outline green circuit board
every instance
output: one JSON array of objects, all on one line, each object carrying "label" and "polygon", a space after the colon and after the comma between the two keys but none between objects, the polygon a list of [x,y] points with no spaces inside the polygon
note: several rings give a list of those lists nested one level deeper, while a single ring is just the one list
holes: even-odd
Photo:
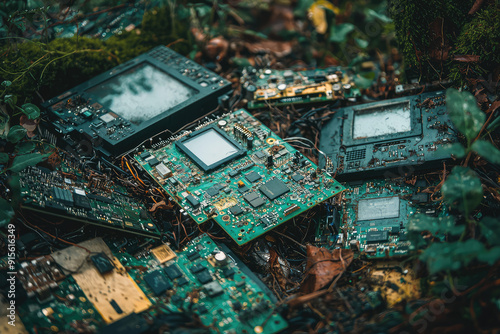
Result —
[{"label": "green circuit board", "polygon": [[422,179],[412,180],[407,182],[403,179],[396,180],[375,180],[367,182],[351,182],[345,184],[347,190],[343,193],[340,201],[343,208],[337,211],[332,207],[327,208],[328,212],[319,223],[316,233],[316,241],[318,245],[330,248],[340,247],[345,248],[355,248],[365,253],[368,258],[381,258],[403,256],[409,255],[410,243],[406,228],[410,217],[416,213],[422,213],[433,216],[442,216],[446,214],[445,208],[431,201],[429,193],[424,191],[430,186],[426,180]]},{"label": "green circuit board", "polygon": [[169,140],[167,144],[156,149],[146,150],[135,156],[136,160],[199,225],[212,217],[240,246],[260,236],[268,231],[344,190],[343,186],[321,170],[293,147],[273,133],[245,110],[241,109],[233,113],[205,123],[193,132],[186,132]]},{"label": "green circuit board", "polygon": [[29,167],[19,173],[21,189],[21,200],[22,208],[34,211],[104,227],[151,237],[159,238],[161,233],[150,217],[144,205],[138,200],[130,196],[126,188],[117,184],[105,175],[89,171],[83,172],[73,163],[68,161],[63,163],[57,170],[52,171],[42,167]]},{"label": "green circuit board", "polygon": [[294,104],[329,103],[338,100],[347,100],[356,101],[357,97],[361,96],[360,90],[356,87],[353,74],[348,69],[337,67],[329,67],[331,68],[299,71],[287,70],[259,69],[261,70],[245,70],[241,79],[242,83],[249,95],[248,109],[264,108],[270,105],[279,106]]},{"label": "green circuit board", "polygon": [[[201,331],[202,325],[195,326],[199,333],[277,333],[287,328],[287,323],[274,309],[273,305],[275,301],[246,267],[242,269],[236,262],[233,252],[217,246],[207,235],[202,235],[189,243],[185,249],[177,253],[162,245],[135,257],[117,247],[111,242],[103,243],[99,238],[79,245],[93,249],[90,245],[104,245],[103,253],[115,257],[115,262],[108,268],[102,262],[98,267],[91,264],[82,267],[67,261],[67,256],[50,258],[51,266],[46,265],[49,258],[41,258],[30,264],[21,264],[19,271],[25,270],[23,283],[31,293],[30,298],[18,308],[20,317],[28,332],[41,334],[67,331],[74,332],[127,334],[132,327],[137,334],[151,333],[155,325],[163,325],[167,322],[161,315],[169,314],[192,321],[199,318],[206,331]],[[63,276],[56,266],[77,268],[72,275],[84,275],[100,284],[99,280],[119,285],[113,275],[128,278],[146,298],[147,309],[140,312],[127,312],[126,304],[135,298],[129,289],[125,299],[118,299],[120,291],[113,285],[105,295],[98,289],[91,294],[71,275]],[[121,317],[110,321],[103,303],[108,300]],[[37,275],[28,275],[30,266],[36,267]],[[29,283],[37,283],[39,289],[29,288]],[[36,281],[45,278],[45,286]],[[58,282],[51,282],[52,277]]]}]

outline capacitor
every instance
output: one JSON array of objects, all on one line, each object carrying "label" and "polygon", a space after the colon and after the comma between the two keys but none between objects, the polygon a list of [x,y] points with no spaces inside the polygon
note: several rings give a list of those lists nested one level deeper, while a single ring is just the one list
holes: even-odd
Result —
[{"label": "capacitor", "polygon": [[245,98],[248,100],[253,100],[254,96],[254,95],[257,90],[256,86],[252,85],[248,85],[246,88],[246,93]]},{"label": "capacitor", "polygon": [[214,259],[215,259],[217,265],[221,266],[226,264],[227,262],[227,257],[225,253],[221,251],[219,252],[218,252],[214,255]]},{"label": "capacitor", "polygon": [[346,93],[350,93],[351,89],[351,85],[349,84],[345,84],[344,83],[343,88]]},{"label": "capacitor", "polygon": [[284,83],[282,83],[277,86],[278,90],[283,91],[286,89],[287,85]]},{"label": "capacitor", "polygon": [[221,128],[225,127],[227,125],[227,121],[225,120],[221,120],[218,122],[218,126]]},{"label": "capacitor", "polygon": [[337,83],[333,85],[332,88],[335,94],[338,95],[340,94],[341,89],[341,85]]},{"label": "capacitor", "polygon": [[253,142],[254,138],[252,137],[247,137],[247,149],[249,150],[253,149]]},{"label": "capacitor", "polygon": [[267,158],[267,165],[268,167],[272,167],[274,164],[273,160],[273,156],[271,155],[270,154]]}]

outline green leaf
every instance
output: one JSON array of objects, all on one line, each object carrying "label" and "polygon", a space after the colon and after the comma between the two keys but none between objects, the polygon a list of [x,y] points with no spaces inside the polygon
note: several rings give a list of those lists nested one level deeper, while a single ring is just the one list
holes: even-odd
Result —
[{"label": "green leaf", "polygon": [[489,263],[487,264],[492,265],[500,259],[500,246],[497,246],[492,248],[485,252],[478,254],[478,259],[479,261]]},{"label": "green leaf", "polygon": [[454,144],[449,144],[442,147],[442,151],[443,150],[451,155],[455,156],[456,158],[460,159],[465,157],[467,153],[465,147],[459,143],[452,143]]},{"label": "green leaf", "polygon": [[6,87],[7,87],[11,86],[12,82],[7,80],[3,81],[1,84],[1,86]]},{"label": "green leaf", "polygon": [[24,138],[27,132],[26,129],[19,125],[15,125],[10,128],[10,129],[6,139],[10,142],[12,143],[16,143],[18,142],[23,138]]},{"label": "green leaf", "polygon": [[431,217],[424,214],[417,214],[411,217],[407,228],[408,228],[409,233],[415,232],[419,233],[423,231],[428,231],[434,235],[443,234],[449,234],[457,236],[463,233],[465,229],[465,225],[456,225],[455,220],[452,216],[440,217]]},{"label": "green leaf", "polygon": [[483,197],[483,190],[480,179],[475,172],[468,168],[459,166],[455,166],[443,185],[441,189],[444,199],[447,203],[468,215],[479,205]]},{"label": "green leaf", "polygon": [[11,201],[12,208],[13,207],[17,207],[19,203],[21,197],[21,193],[20,178],[18,174],[13,174],[8,182],[10,187],[12,196]]},{"label": "green leaf", "polygon": [[8,162],[9,160],[9,155],[6,153],[0,153],[0,163],[2,163],[3,164]]},{"label": "green leaf", "polygon": [[10,105],[13,109],[17,103],[17,96],[8,94],[10,95],[5,95],[4,100],[5,103]]},{"label": "green leaf", "polygon": [[1,198],[0,199],[0,227],[2,227],[6,225],[11,221],[14,216],[14,211],[11,205],[5,199]]},{"label": "green leaf", "polygon": [[40,112],[39,108],[35,105],[30,103],[26,103],[21,106],[23,113],[27,115],[29,119],[33,119],[32,120],[36,119],[40,116]]},{"label": "green leaf", "polygon": [[373,78],[369,78],[372,76],[372,73],[374,78],[375,74],[374,72],[369,72],[367,73],[363,73],[363,75],[357,74],[354,77],[354,81],[357,87],[364,89],[370,88],[373,84],[374,82]]},{"label": "green leaf", "polygon": [[34,142],[30,141],[20,142],[16,147],[16,150],[18,154],[25,154],[33,152],[36,146]]},{"label": "green leaf", "polygon": [[359,47],[364,49],[365,48],[369,45],[369,42],[365,40],[357,38],[354,38],[354,40]]},{"label": "green leaf", "polygon": [[332,25],[330,31],[330,40],[331,42],[340,43],[346,41],[348,34],[352,32],[355,28],[354,24],[348,23],[341,23],[343,24],[336,25]]},{"label": "green leaf", "polygon": [[293,12],[295,17],[300,18],[305,18],[307,15],[308,10],[312,5],[314,2],[314,0],[298,0],[294,10]]},{"label": "green leaf", "polygon": [[19,172],[29,166],[33,166],[37,164],[42,161],[50,155],[50,153],[42,155],[43,154],[36,153],[32,153],[30,154],[20,155],[15,157],[12,163],[12,166],[8,169],[14,172]]},{"label": "green leaf", "polygon": [[487,240],[490,245],[499,245],[500,243],[500,221],[496,218],[488,217],[484,217],[480,223],[479,224],[481,228],[481,235]]},{"label": "green leaf", "polygon": [[456,242],[434,243],[423,252],[420,256],[420,260],[427,263],[430,274],[435,274],[439,272],[450,270],[454,271],[466,266],[471,262],[478,257],[479,254],[486,252],[485,246],[480,242],[474,239],[470,239],[464,242]]},{"label": "green leaf", "polygon": [[488,125],[486,129],[488,132],[492,132],[497,128],[500,126],[500,117],[497,117]]},{"label": "green leaf", "polygon": [[384,23],[388,23],[392,22],[391,18],[387,17],[386,15],[377,13],[375,10],[371,9],[366,9],[365,11],[365,15],[366,15],[368,20],[378,19]]},{"label": "green leaf", "polygon": [[483,140],[477,140],[472,144],[471,149],[483,158],[490,162],[491,163],[496,164],[500,164],[500,152],[491,142]]},{"label": "green leaf", "polygon": [[446,91],[446,100],[447,108],[450,118],[457,130],[464,134],[470,144],[478,134],[485,121],[486,115],[478,108],[476,100],[473,95],[466,91],[460,92],[455,89],[451,88]]}]

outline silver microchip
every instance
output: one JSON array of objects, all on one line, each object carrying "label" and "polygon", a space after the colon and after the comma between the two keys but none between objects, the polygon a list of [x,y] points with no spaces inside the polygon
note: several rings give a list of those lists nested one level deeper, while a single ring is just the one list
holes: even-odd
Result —
[{"label": "silver microchip", "polygon": [[157,171],[161,178],[164,178],[172,173],[171,170],[162,163],[160,163],[155,167]]},{"label": "silver microchip", "polygon": [[357,220],[359,221],[372,220],[394,218],[399,218],[400,200],[398,196],[393,197],[377,198],[360,200],[358,204],[358,215]]}]

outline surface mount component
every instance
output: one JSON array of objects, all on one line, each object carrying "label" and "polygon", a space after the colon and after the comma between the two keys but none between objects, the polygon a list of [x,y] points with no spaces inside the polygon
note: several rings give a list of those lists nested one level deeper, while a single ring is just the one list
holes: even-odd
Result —
[{"label": "surface mount component", "polygon": [[319,69],[300,71],[262,69],[258,70],[253,68],[245,69],[242,76],[241,81],[246,91],[249,109],[262,108],[270,105],[283,106],[293,104],[302,104],[325,103],[332,102],[338,100],[348,100],[355,101],[361,94],[353,80],[353,75],[349,70],[338,67],[332,67],[324,69]]},{"label": "surface mount component", "polygon": [[[341,192],[344,188],[329,175],[317,169],[315,165],[287,143],[273,133],[245,110],[242,109],[205,123],[193,132],[186,132],[170,139],[164,146],[136,154],[135,159],[169,194],[199,225],[212,217],[239,245],[244,244],[312,207]],[[158,172],[156,166],[160,162],[171,172],[167,174]]]},{"label": "surface mount component", "polygon": [[445,145],[455,142],[457,138],[446,109],[444,92],[441,91],[360,105],[344,108],[336,112],[333,119],[323,127],[320,140],[320,148],[329,158],[328,162],[320,156],[320,166],[326,166],[327,170],[337,173],[339,179],[346,180],[381,175],[385,177],[405,176],[419,169],[431,168],[450,158],[450,154],[441,148]]},{"label": "surface mount component", "polygon": [[218,97],[229,91],[231,85],[228,81],[188,59],[165,47],[161,46],[116,67],[44,103],[44,107],[50,120],[46,125],[48,130],[58,138],[57,144],[66,150],[76,149],[89,156],[93,147],[106,155],[117,156],[133,148],[148,138],[167,129],[173,131],[211,111],[218,105]]}]

